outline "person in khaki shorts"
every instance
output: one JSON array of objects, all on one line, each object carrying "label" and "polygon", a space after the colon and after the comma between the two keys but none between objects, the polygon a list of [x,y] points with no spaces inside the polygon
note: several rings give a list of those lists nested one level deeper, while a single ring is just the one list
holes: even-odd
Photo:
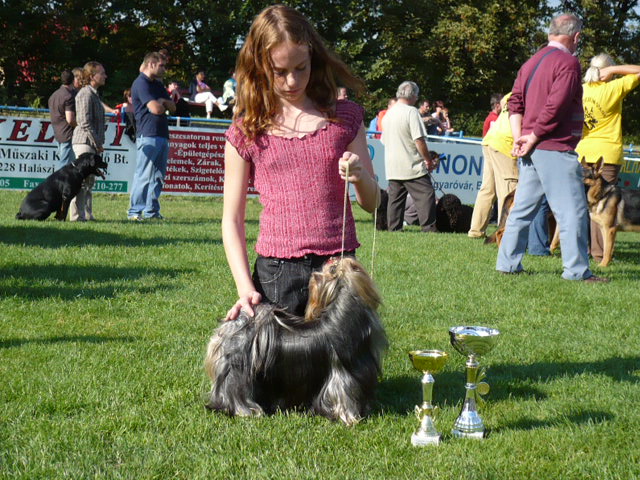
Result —
[{"label": "person in khaki shorts", "polygon": [[513,138],[509,121],[509,112],[506,106],[511,93],[503,97],[501,101],[502,110],[497,119],[493,124],[483,139],[482,146],[484,161],[482,184],[477,195],[468,236],[472,238],[484,238],[494,201],[498,200],[498,213],[500,218],[504,198],[516,188],[518,180],[518,171],[516,159],[511,156],[513,145]]}]

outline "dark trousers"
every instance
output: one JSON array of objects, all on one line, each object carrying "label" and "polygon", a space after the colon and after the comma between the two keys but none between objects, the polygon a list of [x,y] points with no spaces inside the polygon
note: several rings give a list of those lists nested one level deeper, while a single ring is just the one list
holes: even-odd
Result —
[{"label": "dark trousers", "polygon": [[435,212],[435,193],[429,174],[415,179],[405,180],[389,180],[389,185],[388,190],[389,198],[387,210],[388,226],[390,231],[402,230],[407,193],[409,193],[413,199],[417,210],[419,224],[424,232],[437,231],[435,224],[436,219]]},{"label": "dark trousers", "polygon": [[[307,305],[309,293],[309,281],[312,273],[321,270],[325,262],[332,258],[339,258],[340,254],[325,256],[310,254],[298,258],[286,259],[258,256],[254,265],[253,281],[257,291],[262,295],[262,301],[275,304],[289,312],[298,316],[303,316]],[[345,252],[345,256],[355,257],[355,252]]]}]

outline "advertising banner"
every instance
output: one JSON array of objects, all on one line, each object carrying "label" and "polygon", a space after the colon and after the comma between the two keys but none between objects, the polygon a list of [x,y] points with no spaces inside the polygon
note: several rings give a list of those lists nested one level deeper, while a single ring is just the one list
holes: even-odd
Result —
[{"label": "advertising banner", "polygon": [[[0,189],[31,190],[56,170],[60,168],[60,160],[58,154],[58,145],[54,138],[53,128],[49,119],[20,117],[0,117]],[[128,193],[135,168],[135,146],[127,136],[123,134],[125,128],[114,123],[107,124],[103,157],[109,166],[105,180],[98,178],[93,191],[113,193]]]},{"label": "advertising banner", "polygon": [[[61,166],[50,120],[43,118],[0,116],[0,189],[30,190]],[[224,129],[185,127],[170,127],[170,150],[163,194],[222,195],[224,179]],[[457,140],[453,138],[428,138],[429,149],[445,155],[439,166],[431,175],[438,196],[448,193],[456,194],[464,204],[473,204],[481,184],[483,161],[482,150],[479,142]],[[108,164],[106,179],[97,179],[94,191],[112,193],[129,193],[135,170],[136,158],[136,145],[124,134],[124,126],[109,121],[106,126],[105,141],[103,157]],[[384,145],[377,139],[369,138],[367,142],[377,178],[381,188],[386,189],[388,185],[385,173],[385,156]],[[620,173],[622,186],[634,188],[640,188],[640,162],[626,160]],[[257,193],[250,184],[249,194]]]},{"label": "advertising banner", "polygon": [[[483,159],[481,145],[438,142],[429,140],[428,145],[430,149],[446,156],[440,163],[439,167],[431,173],[434,186],[439,197],[446,193],[456,194],[464,204],[473,204],[481,184]],[[388,184],[385,173],[384,146],[378,139],[368,139],[369,151],[372,158],[375,173],[381,188],[386,189]]]}]

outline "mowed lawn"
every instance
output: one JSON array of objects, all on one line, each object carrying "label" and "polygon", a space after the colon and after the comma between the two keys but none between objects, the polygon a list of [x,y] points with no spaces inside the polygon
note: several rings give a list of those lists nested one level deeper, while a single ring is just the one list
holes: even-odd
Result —
[{"label": "mowed lawn", "polygon": [[[221,198],[167,197],[162,198],[164,222],[131,223],[126,220],[127,196],[94,195],[96,221],[88,223],[26,222],[13,219],[24,193],[0,191],[0,478],[47,479],[67,478],[180,479],[631,479],[640,477],[640,343],[639,336],[640,234],[619,233],[615,261],[609,268],[593,270],[612,279],[609,285],[562,281],[560,256],[524,258],[531,275],[503,276],[494,272],[496,248],[460,234],[421,234],[414,228],[402,233],[377,232],[375,236],[371,217],[356,208],[360,260],[373,272],[385,303],[380,312],[390,340],[374,414],[353,428],[302,413],[284,413],[262,418],[232,418],[206,411],[203,400],[208,384],[202,365],[206,343],[218,321],[235,300],[235,288],[225,261],[220,232]],[[496,327],[502,332],[497,347],[482,359],[491,389],[479,411],[490,431],[484,441],[454,439],[450,432],[464,399],[464,358],[450,347],[448,329],[461,324]],[[410,366],[407,350],[439,348],[450,352],[449,364],[436,378],[434,401],[440,407],[435,423],[445,438],[439,447],[414,448],[409,438],[418,425],[413,406],[421,402],[420,374]],[[260,205],[252,199],[248,213],[248,232],[252,261]]]}]

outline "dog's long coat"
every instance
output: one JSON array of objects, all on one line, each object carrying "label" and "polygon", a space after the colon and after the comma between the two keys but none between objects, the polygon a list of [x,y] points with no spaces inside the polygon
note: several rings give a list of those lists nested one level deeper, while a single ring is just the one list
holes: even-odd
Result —
[{"label": "dog's long coat", "polygon": [[[242,416],[272,413],[279,409],[304,408],[331,419],[339,419],[348,425],[354,424],[369,412],[381,370],[381,357],[387,346],[386,336],[375,309],[380,300],[376,292],[367,292],[371,286],[352,281],[348,272],[325,283],[315,273],[310,284],[310,305],[314,305],[312,317],[307,319],[290,315],[268,304],[257,305],[255,318],[242,313],[237,320],[223,323],[216,331],[209,344],[206,361],[206,368],[213,384],[207,406],[211,409]],[[331,268],[324,267],[322,275],[332,275]],[[348,261],[361,268],[354,259],[344,259],[337,263]],[[322,299],[329,299],[325,306]],[[375,300],[371,306],[371,294]]]}]

